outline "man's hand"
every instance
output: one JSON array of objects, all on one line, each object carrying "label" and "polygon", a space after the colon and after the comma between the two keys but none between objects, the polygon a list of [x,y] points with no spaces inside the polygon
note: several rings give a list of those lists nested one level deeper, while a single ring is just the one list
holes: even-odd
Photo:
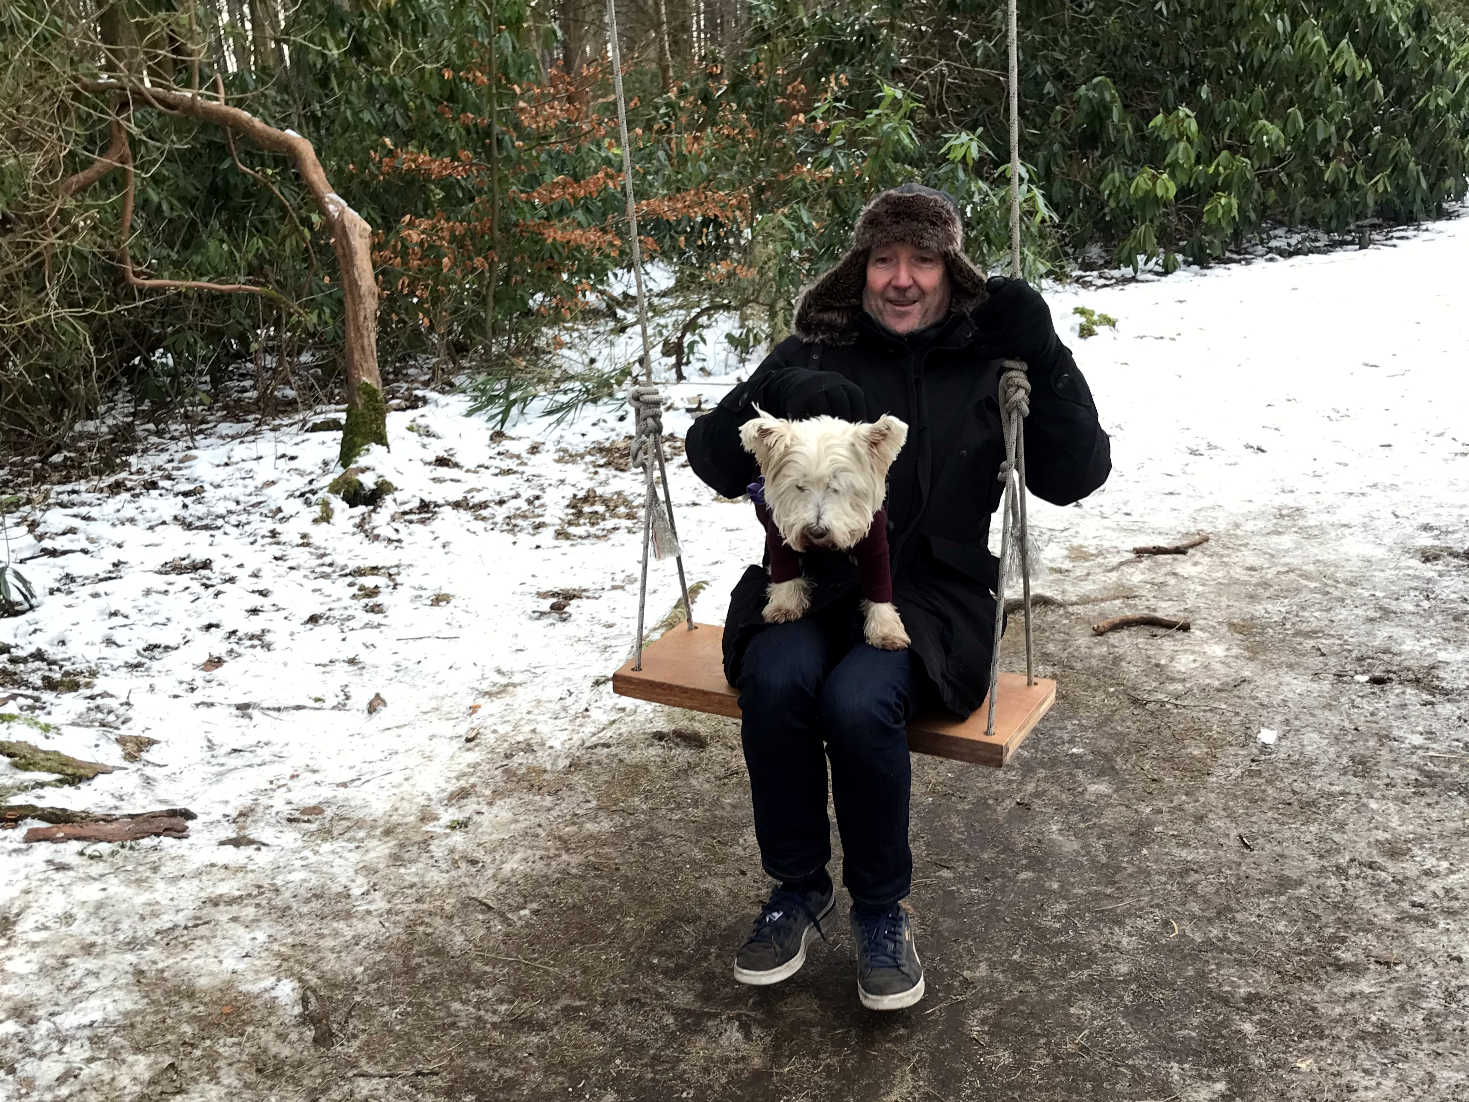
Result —
[{"label": "man's hand", "polygon": [[1057,338],[1049,309],[1041,295],[1023,280],[996,276],[990,278],[985,285],[990,297],[975,311],[973,318],[994,358],[1011,358],[1024,361],[1031,369],[1050,365]]},{"label": "man's hand", "polygon": [[791,367],[772,375],[753,397],[753,402],[772,416],[790,420],[796,420],[825,415],[849,421],[860,421],[865,418],[866,402],[861,388],[840,373]]}]

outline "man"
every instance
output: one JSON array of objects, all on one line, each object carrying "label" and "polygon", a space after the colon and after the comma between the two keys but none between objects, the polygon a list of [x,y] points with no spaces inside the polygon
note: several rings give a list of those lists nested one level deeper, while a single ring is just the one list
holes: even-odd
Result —
[{"label": "man", "polygon": [[1003,438],[997,392],[1000,359],[1025,361],[1032,387],[1025,436],[1029,489],[1048,501],[1068,505],[1100,487],[1110,471],[1110,450],[1087,385],[1056,334],[1042,296],[1019,280],[986,279],[963,254],[960,213],[949,196],[914,183],[879,194],[860,214],[849,253],[804,294],[795,309],[794,333],[688,433],[687,454],[694,471],[721,495],[739,497],[757,473],[737,430],[760,407],[773,416],[794,419],[823,415],[869,422],[888,412],[910,425],[908,440],[889,473],[887,503],[894,600],[912,641],[908,650],[881,650],[863,643],[855,568],[842,554],[816,552],[803,556],[813,603],[803,620],[764,624],[765,569],[751,566],[733,592],[723,635],[725,673],[739,691],[744,746],[762,866],[778,882],[735,960],[735,979],[752,985],[780,982],[803,966],[807,945],[834,906],[827,800],[827,758],[858,955],[860,1001],[871,1009],[898,1009],[920,1000],[925,986],[908,913],[900,904],[911,889],[912,863],[908,840],[910,773],[905,726],[918,706],[931,703],[963,717],[978,707],[986,691],[994,625],[996,562],[987,549],[989,519],[1002,497]]}]

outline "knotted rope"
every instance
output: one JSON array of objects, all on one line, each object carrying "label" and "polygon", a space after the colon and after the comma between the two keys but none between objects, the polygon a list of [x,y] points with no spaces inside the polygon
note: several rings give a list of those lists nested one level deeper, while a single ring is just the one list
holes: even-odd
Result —
[{"label": "knotted rope", "polygon": [[[643,545],[634,670],[641,670],[647,591],[647,578],[650,546],[657,558],[675,557],[686,621],[690,630],[694,627],[681,551],[673,523],[671,498],[662,448],[661,399],[652,379],[652,366],[640,239],[638,232],[631,152],[627,122],[619,39],[614,0],[607,0],[608,32],[623,158],[627,219],[641,336],[642,385],[634,384],[629,395],[636,421],[629,461],[644,469],[645,495]],[[659,478],[654,477],[655,465]]]},{"label": "knotted rope", "polygon": [[[988,695],[987,735],[993,735],[1000,647],[1005,621],[1005,586],[1012,558],[1019,557],[1023,582],[1027,685],[1034,685],[1029,548],[1026,507],[1023,420],[1028,415],[1031,386],[1025,363],[1014,360],[1001,361],[999,391],[1006,456],[997,478],[1005,484],[1002,512],[1002,544],[997,570],[995,621]],[[1010,183],[1011,275],[1019,279],[1022,273],[1019,178],[1020,174],[1019,143],[1020,125],[1018,95],[1019,61],[1018,0],[1009,0],[1007,8]]]},{"label": "knotted rope", "polygon": [[1023,580],[1027,685],[1034,685],[1028,530],[1026,512],[1023,420],[1028,415],[1031,386],[1024,362],[1004,359],[999,386],[1005,457],[997,478],[1005,484],[1002,512],[1002,544],[997,570],[995,620],[988,696],[987,735],[993,735],[1000,646],[1003,633],[1006,580],[1012,559],[1018,556]]},{"label": "knotted rope", "polygon": [[661,415],[661,396],[656,386],[634,384],[629,393],[629,400],[635,411],[635,433],[630,452],[630,464],[643,468],[646,493],[645,504],[645,526],[650,527],[653,556],[660,560],[679,555],[681,549],[674,531],[671,517],[657,491],[655,467],[661,469],[661,442],[663,431]]}]

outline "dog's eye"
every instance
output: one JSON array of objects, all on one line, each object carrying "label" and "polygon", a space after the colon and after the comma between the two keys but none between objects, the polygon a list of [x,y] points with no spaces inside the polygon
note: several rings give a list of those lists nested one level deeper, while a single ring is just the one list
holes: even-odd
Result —
[{"label": "dog's eye", "polygon": [[808,488],[805,484],[797,483],[796,488],[798,492],[804,493],[808,492]]}]

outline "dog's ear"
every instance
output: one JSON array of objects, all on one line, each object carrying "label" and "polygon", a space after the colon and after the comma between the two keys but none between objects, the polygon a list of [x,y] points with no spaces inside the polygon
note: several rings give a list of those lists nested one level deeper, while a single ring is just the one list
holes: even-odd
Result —
[{"label": "dog's ear", "polygon": [[891,415],[885,415],[876,422],[863,427],[863,442],[871,457],[875,468],[881,473],[885,474],[907,439],[908,428],[905,422]]},{"label": "dog's ear", "polygon": [[740,427],[740,439],[744,449],[754,455],[762,471],[790,446],[793,432],[790,422],[770,417],[761,411],[761,415],[747,421]]}]

